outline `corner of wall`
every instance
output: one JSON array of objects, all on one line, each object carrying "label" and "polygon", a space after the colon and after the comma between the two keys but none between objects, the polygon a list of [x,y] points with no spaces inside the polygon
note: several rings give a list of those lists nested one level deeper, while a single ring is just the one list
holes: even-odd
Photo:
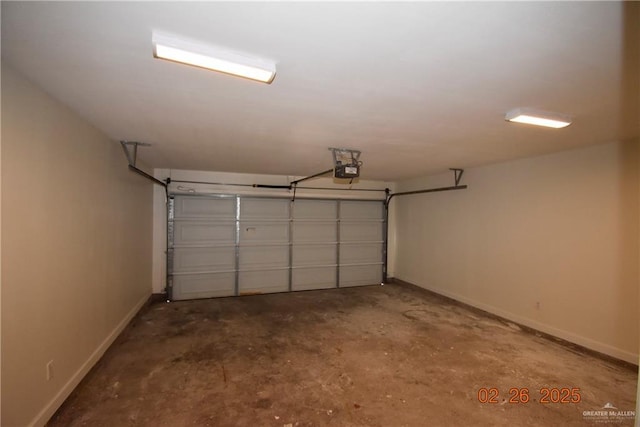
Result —
[{"label": "corner of wall", "polygon": [[[167,239],[166,229],[167,223],[166,212],[167,214],[166,197],[166,193],[164,189],[154,184],[153,197],[153,232],[152,265],[152,293],[157,294],[161,294],[166,292],[166,261]],[[165,169],[154,169],[153,176],[160,180],[164,180],[170,175],[169,170]]]},{"label": "corner of wall", "polygon": [[[0,331],[2,331],[2,242],[2,237],[1,233],[2,227],[2,214],[1,216],[2,208],[2,173],[1,166],[2,162],[1,158],[2,148],[1,149],[2,141],[2,134],[1,129],[2,125],[0,120]],[[2,390],[2,341],[0,337],[0,390]],[[2,71],[0,66],[0,92],[1,94],[2,80]],[[2,405],[0,399],[0,421],[2,418]],[[0,118],[2,117],[2,112],[1,101],[0,104]],[[1,21],[1,6],[0,8],[0,23]]]},{"label": "corner of wall", "polygon": [[[2,170],[1,201],[2,325],[2,425],[43,425],[149,297],[151,290],[152,204],[151,184],[127,170],[121,147],[101,132],[2,62]],[[44,367],[55,360],[55,375],[47,378]],[[61,167],[70,158],[74,159],[74,168]],[[47,182],[55,182],[59,191],[52,191]]]},{"label": "corner of wall", "polygon": [[44,407],[34,418],[29,424],[29,426],[45,426],[50,419],[87,374],[91,369],[100,359],[133,318],[149,299],[146,295],[138,301],[135,305],[107,336],[89,357],[75,372],[58,392]]},{"label": "corner of wall", "polygon": [[[396,210],[397,243],[395,273],[396,277],[603,353],[632,362],[638,359],[639,320],[637,313],[638,301],[639,217],[638,208],[637,163],[629,159],[631,150],[618,141],[551,154],[473,168],[464,175],[470,187],[462,192],[407,197],[394,202]],[[398,187],[405,191],[436,183],[442,175],[398,183]]]}]

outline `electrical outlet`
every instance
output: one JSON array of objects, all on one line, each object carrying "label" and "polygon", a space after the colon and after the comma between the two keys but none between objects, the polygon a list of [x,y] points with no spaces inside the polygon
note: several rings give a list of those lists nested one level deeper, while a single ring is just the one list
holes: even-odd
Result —
[{"label": "electrical outlet", "polygon": [[46,380],[49,381],[53,378],[53,360],[50,360],[46,365]]}]

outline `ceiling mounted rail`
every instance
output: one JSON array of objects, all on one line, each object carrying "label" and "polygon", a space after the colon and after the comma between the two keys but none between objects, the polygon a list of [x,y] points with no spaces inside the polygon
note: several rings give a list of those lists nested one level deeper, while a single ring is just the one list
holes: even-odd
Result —
[{"label": "ceiling mounted rail", "polygon": [[258,184],[253,184],[252,187],[256,188],[279,189],[294,190],[294,193],[298,183],[325,175],[329,173],[333,172],[333,169],[329,169],[324,171],[302,178],[292,181],[287,185]]},{"label": "ceiling mounted rail", "polygon": [[135,172],[153,182],[164,187],[166,193],[168,186],[168,182],[164,182],[156,178],[144,171],[140,169],[136,166],[137,158],[137,152],[138,146],[150,146],[150,144],[133,141],[120,141],[122,147],[129,164],[128,166],[131,171]]},{"label": "ceiling mounted rail", "polygon": [[400,196],[408,195],[419,194],[457,190],[462,190],[467,188],[467,185],[460,185],[461,179],[464,173],[464,169],[449,168],[454,172],[454,186],[450,186],[434,188],[417,190],[402,192],[395,193],[391,193],[387,192],[387,196],[385,205],[387,208],[390,202],[393,197]]},{"label": "ceiling mounted rail", "polygon": [[385,210],[385,235],[383,247],[383,255],[384,259],[383,270],[383,283],[387,283],[388,279],[388,248],[387,241],[389,222],[389,205],[393,197],[400,196],[420,194],[451,191],[467,189],[467,185],[460,185],[460,182],[464,173],[464,169],[450,168],[450,169],[454,174],[454,186],[449,186],[441,187],[417,190],[394,193],[390,193],[389,189],[385,189],[386,195],[386,199],[384,204]]},{"label": "ceiling mounted rail", "polygon": [[295,186],[299,183],[308,180],[326,175],[330,173],[335,169],[332,168],[327,170],[326,170],[306,177],[295,180],[290,183],[290,187]]},{"label": "ceiling mounted rail", "polygon": [[331,173],[334,169],[333,168],[315,174],[310,176],[305,177],[297,180],[295,180],[290,183],[290,187],[293,187],[293,192],[292,201],[295,201],[297,187],[298,183],[318,177]]},{"label": "ceiling mounted rail", "polygon": [[[249,187],[255,188],[276,189],[281,189],[290,190],[293,188],[289,185],[265,184],[248,184],[234,183],[212,182],[204,181],[182,180],[175,180],[176,179],[170,181],[173,183],[200,184],[205,185],[228,186]],[[385,192],[385,189],[357,188],[356,189],[350,188],[319,187],[318,187],[297,186],[298,189],[313,190],[349,191],[368,192]]]}]

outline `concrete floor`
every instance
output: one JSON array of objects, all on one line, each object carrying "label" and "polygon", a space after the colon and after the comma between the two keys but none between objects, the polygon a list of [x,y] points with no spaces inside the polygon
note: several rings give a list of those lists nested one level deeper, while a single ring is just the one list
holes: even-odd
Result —
[{"label": "concrete floor", "polygon": [[[518,326],[456,304],[410,285],[393,285],[154,304],[144,308],[51,420],[49,426],[434,426],[571,426],[594,425],[597,419],[582,412],[600,410],[609,402],[622,412],[635,409],[637,373],[630,366],[590,356],[569,346],[521,330]],[[540,403],[540,388],[579,388],[580,403]],[[508,403],[510,388],[528,389],[530,400],[526,403]],[[497,403],[479,403],[478,392],[482,387],[498,389]],[[634,420],[615,418],[603,421],[632,425]]]}]

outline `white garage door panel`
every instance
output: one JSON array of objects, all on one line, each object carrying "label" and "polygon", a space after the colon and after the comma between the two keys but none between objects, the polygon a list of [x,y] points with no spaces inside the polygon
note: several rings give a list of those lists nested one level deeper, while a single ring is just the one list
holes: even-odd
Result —
[{"label": "white garage door panel", "polygon": [[359,243],[343,243],[340,248],[340,264],[347,264],[370,263],[379,263],[382,257],[382,243],[367,243],[363,244]]},{"label": "white garage door panel", "polygon": [[383,205],[381,202],[361,201],[342,201],[340,204],[340,219],[375,220],[381,220],[383,217]]},{"label": "white garage door panel", "polygon": [[265,293],[284,292],[289,290],[288,282],[289,270],[287,269],[280,270],[260,271],[240,271],[239,276],[239,293],[241,294]]},{"label": "white garage door panel", "polygon": [[330,222],[311,221],[307,222],[293,223],[293,243],[306,242],[336,242],[337,238],[336,225],[336,221]]},{"label": "white garage door panel", "polygon": [[337,264],[336,255],[337,252],[335,244],[331,245],[314,245],[294,244],[293,247],[292,256],[293,266],[308,266],[331,265]]},{"label": "white garage door panel", "polygon": [[172,298],[176,300],[232,296],[235,294],[235,272],[226,272],[228,273],[176,275],[173,276],[173,294]]},{"label": "white garage door panel", "polygon": [[382,265],[366,265],[362,266],[340,266],[340,287],[346,287],[359,286],[377,284],[382,283]]},{"label": "white garage door panel", "polygon": [[383,203],[379,201],[365,201],[298,199],[294,202],[287,198],[268,198],[220,195],[216,196],[174,195],[169,206],[168,227],[169,233],[168,280],[174,300],[261,293],[281,292],[377,284],[382,281],[383,229]]},{"label": "white garage door panel", "polygon": [[340,222],[340,242],[378,242],[383,240],[382,231],[382,223],[373,221],[371,222]]},{"label": "white garage door panel", "polygon": [[294,291],[318,289],[336,288],[336,267],[313,267],[311,268],[294,268],[292,272],[292,290]]},{"label": "white garage door panel", "polygon": [[212,248],[177,248],[174,252],[174,262],[173,269],[174,273],[187,272],[222,271],[220,270],[233,271],[235,268],[235,247],[216,247]]},{"label": "white garage door panel", "polygon": [[289,222],[269,222],[243,221],[240,224],[240,243],[288,243],[289,239]]},{"label": "white garage door panel", "polygon": [[337,202],[332,200],[298,200],[294,203],[293,210],[293,219],[322,219],[335,220],[337,217]]},{"label": "white garage door panel", "polygon": [[174,224],[174,246],[189,245],[198,245],[235,244],[235,223],[207,221],[190,221],[176,220]]},{"label": "white garage door panel", "polygon": [[249,198],[242,198],[241,200],[240,219],[289,219],[289,213],[290,201],[287,199],[271,199]]},{"label": "white garage door panel", "polygon": [[205,218],[210,219],[214,218],[225,219],[235,219],[236,200],[235,197],[217,198],[189,197],[175,198],[174,214],[175,218]]},{"label": "white garage door panel", "polygon": [[288,268],[289,262],[289,247],[288,246],[241,246],[239,252],[240,270],[255,269],[267,269],[277,267]]}]

